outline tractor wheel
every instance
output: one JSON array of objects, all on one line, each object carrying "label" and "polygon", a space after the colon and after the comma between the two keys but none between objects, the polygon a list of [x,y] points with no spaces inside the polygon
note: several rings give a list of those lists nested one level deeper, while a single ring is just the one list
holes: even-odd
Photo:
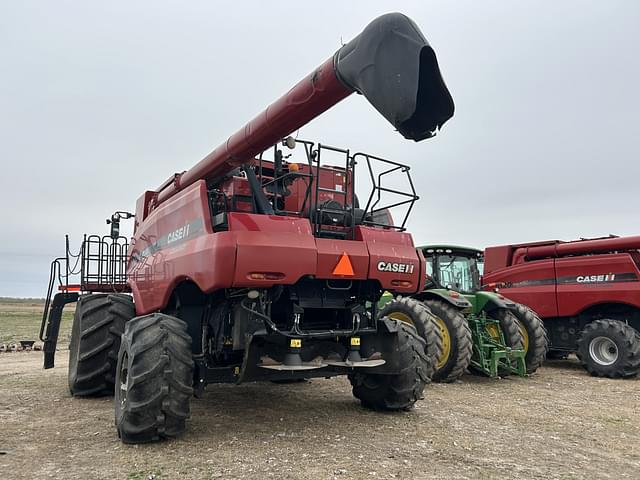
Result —
[{"label": "tractor wheel", "polygon": [[428,300],[425,302],[435,316],[436,327],[441,331],[443,339],[443,346],[441,354],[436,363],[436,370],[433,376],[433,381],[448,383],[457,380],[462,376],[469,365],[472,354],[472,335],[468,323],[460,311],[445,302],[437,300]]},{"label": "tractor wheel", "polygon": [[359,371],[348,376],[352,386],[353,395],[360,400],[363,406],[375,410],[384,410],[388,411],[409,410],[413,407],[416,401],[422,398],[424,386],[431,381],[428,372],[433,370],[432,361],[425,352],[425,341],[412,326],[397,320],[398,329],[394,339],[395,344],[393,350],[396,357],[393,362],[402,365],[401,373],[395,375],[368,373]]},{"label": "tractor wheel", "polygon": [[121,294],[90,294],[79,297],[73,321],[69,350],[68,382],[70,393],[74,396],[93,396],[112,395],[114,391],[114,381],[116,370],[117,356],[120,345],[120,339],[125,327],[126,322],[135,316],[135,311],[132,299],[129,295]]},{"label": "tractor wheel", "polygon": [[516,304],[516,308],[512,312],[518,320],[518,326],[523,339],[523,344],[526,354],[525,360],[526,366],[526,373],[532,374],[541,366],[545,359],[549,346],[549,342],[547,332],[542,321],[534,311],[524,305],[520,304]]},{"label": "tractor wheel", "polygon": [[[493,319],[498,320],[500,325],[506,346],[512,349],[523,349],[524,345],[524,340],[520,330],[518,320],[511,310],[501,308],[492,311],[490,315]],[[499,332],[495,330],[495,326],[488,326],[488,333],[493,339],[499,341],[500,337]],[[500,373],[504,376],[509,375],[508,371],[505,370]],[[517,366],[515,359],[512,363],[515,368]]]},{"label": "tractor wheel", "polygon": [[193,365],[191,343],[186,324],[181,319],[158,313],[135,318],[126,324],[118,357],[115,396],[115,420],[119,436],[123,442],[132,444],[152,442],[164,438],[177,436],[185,430],[185,420],[190,416],[190,399],[193,394]]},{"label": "tractor wheel", "polygon": [[586,325],[579,338],[577,355],[583,365],[591,375],[613,378],[631,377],[637,375],[640,369],[640,333],[632,327],[622,321],[609,319],[598,319]]},{"label": "tractor wheel", "polygon": [[[515,349],[523,349],[524,345],[524,340],[519,327],[519,323],[517,318],[511,310],[501,308],[491,312],[490,317],[499,321],[506,346]],[[488,330],[491,337],[497,340],[499,339],[499,333],[490,329]]]},{"label": "tractor wheel", "polygon": [[429,361],[427,374],[430,379],[434,376],[438,359],[441,358],[443,350],[443,338],[441,330],[435,326],[437,319],[426,304],[410,297],[399,297],[387,303],[379,312],[378,318],[387,317],[413,326],[419,335],[425,342],[425,352],[429,358]]}]

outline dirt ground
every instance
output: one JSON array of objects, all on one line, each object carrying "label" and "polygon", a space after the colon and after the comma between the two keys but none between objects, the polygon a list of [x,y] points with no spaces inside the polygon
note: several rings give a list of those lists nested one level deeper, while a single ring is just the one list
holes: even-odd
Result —
[{"label": "dirt ground", "polygon": [[45,371],[41,369],[42,352],[0,353],[0,477],[5,478],[59,478],[63,479],[268,478],[335,479],[366,478],[443,478],[460,479],[525,478],[529,479],[636,478],[640,477],[640,381],[621,381],[591,378],[573,361],[555,361],[528,379],[511,378],[494,380],[467,375],[460,384],[429,386],[425,397],[412,412],[385,414],[363,410],[352,396],[346,379],[338,378],[291,385],[257,384],[209,386],[203,399],[194,399],[188,432],[178,439],[153,445],[125,446],[118,440],[113,423],[112,399],[72,399],[66,387],[67,351],[59,351],[56,369]]}]

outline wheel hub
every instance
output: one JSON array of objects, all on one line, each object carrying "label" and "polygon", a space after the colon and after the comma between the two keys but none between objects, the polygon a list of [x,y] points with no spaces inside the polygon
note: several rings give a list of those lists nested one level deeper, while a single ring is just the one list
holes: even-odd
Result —
[{"label": "wheel hub", "polygon": [[436,326],[441,332],[443,341],[442,344],[442,352],[437,361],[436,370],[442,369],[446,364],[448,360],[451,353],[451,339],[449,331],[445,323],[441,318],[436,316],[434,318]]},{"label": "wheel hub", "polygon": [[591,358],[600,365],[607,366],[614,364],[617,360],[619,354],[617,345],[609,337],[600,336],[592,339],[589,345],[589,353]]}]

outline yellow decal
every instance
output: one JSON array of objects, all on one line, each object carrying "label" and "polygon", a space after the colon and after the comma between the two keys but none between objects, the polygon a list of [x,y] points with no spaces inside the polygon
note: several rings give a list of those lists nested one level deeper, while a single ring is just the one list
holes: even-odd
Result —
[{"label": "yellow decal", "polygon": [[301,348],[302,340],[300,339],[291,339],[290,342],[290,347],[293,348]]},{"label": "yellow decal", "polygon": [[351,346],[360,346],[360,337],[351,337],[350,342]]}]

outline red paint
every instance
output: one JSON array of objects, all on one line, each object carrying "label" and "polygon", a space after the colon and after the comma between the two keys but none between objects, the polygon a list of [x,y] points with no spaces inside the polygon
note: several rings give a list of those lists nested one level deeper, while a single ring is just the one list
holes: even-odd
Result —
[{"label": "red paint", "polygon": [[[205,293],[232,287],[269,287],[276,284],[289,285],[308,275],[321,279],[341,279],[346,277],[332,272],[344,253],[348,254],[353,270],[353,280],[375,279],[379,281],[382,288],[398,292],[414,293],[422,288],[424,273],[424,261],[416,251],[410,234],[376,228],[356,226],[355,241],[314,238],[312,227],[307,218],[232,212],[228,214],[228,231],[213,232],[209,210],[205,182],[200,180],[162,204],[152,212],[135,233],[131,251],[133,258],[129,264],[130,284],[134,296],[137,313],[144,314],[161,309],[166,305],[175,286],[183,280],[193,281]],[[202,224],[202,229],[193,237],[165,245],[153,252],[148,250],[150,246],[174,232],[183,230],[185,224],[197,221]],[[377,267],[380,261],[406,263],[414,266],[412,273],[380,272]]]},{"label": "red paint", "polygon": [[533,308],[542,318],[569,317],[577,315],[588,308],[599,304],[618,303],[640,308],[640,236],[633,236],[568,242],[552,241],[486,248],[483,282],[487,286],[496,284],[505,296]]}]

